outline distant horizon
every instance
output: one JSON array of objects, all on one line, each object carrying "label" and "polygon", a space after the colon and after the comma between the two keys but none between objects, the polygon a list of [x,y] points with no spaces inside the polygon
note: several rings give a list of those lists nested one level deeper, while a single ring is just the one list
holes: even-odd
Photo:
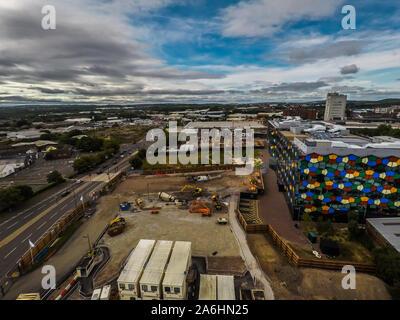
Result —
[{"label": "distant horizon", "polygon": [[308,0],[248,0],[195,1],[175,0],[111,0],[103,1],[81,0],[53,0],[50,4],[43,0],[0,1],[0,105],[53,104],[150,104],[171,103],[194,104],[271,103],[278,101],[296,103],[323,100],[328,92],[335,91],[348,95],[348,100],[359,101],[381,100],[400,97],[400,6],[398,0],[376,1],[354,0],[350,4],[355,11],[350,20],[345,0],[312,1]]}]

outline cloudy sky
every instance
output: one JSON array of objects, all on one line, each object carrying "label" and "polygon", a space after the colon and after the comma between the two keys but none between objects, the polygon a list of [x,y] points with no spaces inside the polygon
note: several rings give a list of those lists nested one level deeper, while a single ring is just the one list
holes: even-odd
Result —
[{"label": "cloudy sky", "polygon": [[[221,102],[306,101],[324,99],[328,91],[337,91],[347,94],[350,99],[370,100],[400,97],[400,2],[396,0],[355,0],[348,2],[339,0],[98,0],[0,0],[0,105],[34,103],[133,103],[184,102],[196,103]],[[341,21],[344,16],[341,12],[345,4],[354,5],[357,13],[357,30],[342,30]],[[53,5],[56,10],[56,30],[42,30],[42,7],[46,5]]]}]

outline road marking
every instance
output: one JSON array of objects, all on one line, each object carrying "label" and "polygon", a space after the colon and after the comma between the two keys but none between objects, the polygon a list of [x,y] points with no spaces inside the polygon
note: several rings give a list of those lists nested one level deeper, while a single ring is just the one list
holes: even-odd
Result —
[{"label": "road marking", "polygon": [[[6,245],[13,240],[20,234],[31,226],[47,214],[52,210],[62,203],[63,203],[68,199],[71,197],[69,195],[68,197],[64,198],[57,203],[48,208],[40,214],[31,220],[14,232],[4,239],[0,241],[0,248]],[[89,184],[84,184],[76,190],[78,192],[87,187],[88,187]]]},{"label": "road marking", "polygon": [[37,229],[38,230],[46,224],[46,221],[42,223]]},{"label": "road marking", "polygon": [[14,249],[9,252],[5,257],[4,255],[4,259],[7,259],[8,256],[15,251],[17,247],[14,248]]},{"label": "road marking", "polygon": [[7,227],[7,229],[9,229],[16,225],[17,224],[19,223],[17,222],[15,222],[15,223]]},{"label": "road marking", "polygon": [[51,219],[59,213],[57,212],[51,216],[50,219]]},{"label": "road marking", "polygon": [[23,243],[27,240],[32,236],[32,232],[31,234],[28,235],[30,236],[28,236],[23,240],[20,242]]}]

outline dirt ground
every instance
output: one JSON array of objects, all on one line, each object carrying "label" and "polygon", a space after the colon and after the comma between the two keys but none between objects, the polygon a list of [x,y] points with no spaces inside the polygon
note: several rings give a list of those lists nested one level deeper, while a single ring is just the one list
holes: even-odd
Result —
[{"label": "dirt ground", "polygon": [[257,257],[264,271],[270,279],[276,300],[285,300],[289,299],[296,300],[384,300],[392,299],[382,281],[374,276],[362,273],[357,273],[356,278],[356,290],[344,290],[341,285],[344,274],[337,271],[333,271],[307,268],[298,268],[290,265],[285,257],[281,255],[264,235],[260,234],[248,234],[248,242],[252,251]]},{"label": "dirt ground", "polygon": [[[185,177],[175,176],[141,177],[137,176],[129,178],[120,184],[111,195],[103,197],[100,206],[111,200],[126,201],[132,203],[132,207],[136,208],[136,212],[128,211],[121,211],[120,215],[125,218],[127,224],[123,233],[114,237],[104,236],[101,243],[110,248],[111,260],[97,276],[95,280],[96,287],[110,280],[118,275],[123,262],[140,239],[173,240],[192,241],[192,256],[215,257],[228,257],[227,265],[232,257],[240,257],[239,247],[228,225],[219,225],[216,221],[218,217],[227,217],[227,213],[216,213],[209,217],[204,217],[199,213],[190,213],[188,209],[180,209],[175,204],[158,201],[158,192],[162,191],[171,193],[180,189],[186,184],[194,184],[188,182]],[[218,192],[221,196],[228,195],[234,190],[229,190],[229,186],[238,186],[242,184],[243,178],[226,173],[221,179],[195,184],[208,193]],[[139,197],[144,201],[145,208],[159,208],[159,214],[151,214],[149,210],[140,210],[135,203],[135,199]],[[206,203],[210,203],[208,197],[201,198]],[[118,214],[118,208],[114,208],[114,214]],[[242,269],[243,265],[238,265],[238,269]]]}]

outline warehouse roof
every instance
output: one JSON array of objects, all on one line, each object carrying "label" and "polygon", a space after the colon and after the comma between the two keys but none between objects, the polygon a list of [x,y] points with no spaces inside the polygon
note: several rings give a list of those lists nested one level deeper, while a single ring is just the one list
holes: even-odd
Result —
[{"label": "warehouse roof", "polygon": [[393,218],[371,218],[367,220],[375,229],[378,233],[382,235],[387,241],[389,243],[400,253],[400,217],[395,217]]}]

